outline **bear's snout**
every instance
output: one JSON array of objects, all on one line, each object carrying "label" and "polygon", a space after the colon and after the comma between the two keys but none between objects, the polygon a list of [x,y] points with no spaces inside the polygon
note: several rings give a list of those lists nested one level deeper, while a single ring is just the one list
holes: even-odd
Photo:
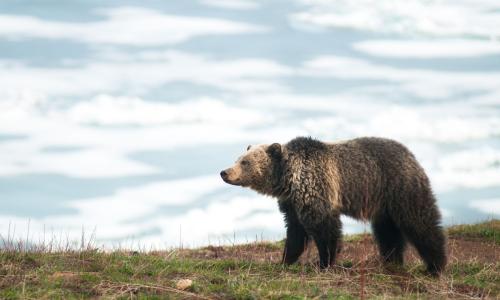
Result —
[{"label": "bear's snout", "polygon": [[220,175],[224,182],[234,185],[238,185],[238,180],[239,179],[235,178],[235,173],[233,169],[229,168],[230,169],[222,170],[220,173]]}]

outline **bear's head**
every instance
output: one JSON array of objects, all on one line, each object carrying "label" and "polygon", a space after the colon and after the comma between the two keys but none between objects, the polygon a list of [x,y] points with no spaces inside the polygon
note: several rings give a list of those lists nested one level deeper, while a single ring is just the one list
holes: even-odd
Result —
[{"label": "bear's head", "polygon": [[276,171],[280,166],[280,162],[283,155],[283,150],[281,144],[277,143],[274,143],[270,145],[264,145],[248,146],[246,153],[239,157],[235,164],[231,167],[220,172],[220,174],[223,180],[227,183],[244,187],[249,187],[256,191],[265,194],[272,195],[273,185],[276,179]]}]

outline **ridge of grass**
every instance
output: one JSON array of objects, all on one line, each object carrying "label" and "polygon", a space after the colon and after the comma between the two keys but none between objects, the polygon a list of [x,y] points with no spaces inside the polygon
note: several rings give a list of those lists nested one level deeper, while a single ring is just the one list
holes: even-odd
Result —
[{"label": "ridge of grass", "polygon": [[[284,266],[279,263],[282,247],[281,242],[262,242],[243,245],[216,247],[211,246],[197,249],[180,249],[142,253],[127,251],[108,252],[89,249],[81,251],[66,250],[62,252],[22,251],[5,249],[0,251],[0,299],[72,299],[93,298],[116,299],[316,299],[358,299],[362,295],[367,299],[394,299],[485,298],[498,299],[500,295],[500,264],[494,258],[490,261],[479,261],[475,258],[463,259],[452,257],[446,271],[439,279],[429,277],[419,261],[410,261],[401,268],[385,268],[367,252],[340,259],[339,265],[326,271],[320,271],[313,262]],[[449,235],[458,240],[465,238],[487,243],[497,252],[498,219],[479,224],[454,226],[449,229]],[[353,249],[361,248],[366,243],[367,235],[356,235],[345,239],[344,243]],[[194,283],[186,290],[177,289],[176,283],[181,279],[190,279]]]},{"label": "ridge of grass", "polygon": [[496,219],[492,219],[492,220],[475,224],[455,225],[447,228],[448,234],[451,237],[459,237],[463,238],[494,242],[495,244],[500,245],[500,220]]}]

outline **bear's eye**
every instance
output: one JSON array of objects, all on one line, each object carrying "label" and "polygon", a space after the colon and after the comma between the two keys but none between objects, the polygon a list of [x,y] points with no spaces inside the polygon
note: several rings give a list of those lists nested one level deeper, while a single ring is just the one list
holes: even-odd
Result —
[{"label": "bear's eye", "polygon": [[249,161],[247,160],[242,160],[241,162],[241,166],[242,165],[244,166],[249,165]]}]

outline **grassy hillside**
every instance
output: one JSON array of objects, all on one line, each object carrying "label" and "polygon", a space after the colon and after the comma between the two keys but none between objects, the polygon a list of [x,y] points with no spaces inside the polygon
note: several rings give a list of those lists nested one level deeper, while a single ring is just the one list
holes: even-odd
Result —
[{"label": "grassy hillside", "polygon": [[[327,271],[319,271],[314,264],[317,259],[313,246],[307,251],[299,264],[287,267],[280,265],[282,243],[257,243],[228,247],[208,247],[200,249],[142,253],[120,251],[108,253],[99,250],[54,252],[50,253],[37,251],[28,252],[8,250],[0,251],[0,299],[104,298],[173,299],[257,299],[261,298],[282,299],[323,298],[347,299],[370,298],[465,298],[500,298],[500,220],[493,220],[482,224],[454,226],[448,229],[450,259],[446,272],[438,279],[428,277],[412,248],[407,254],[405,267],[400,269],[384,269],[379,263],[375,248],[369,235],[346,236],[342,254],[339,258],[339,265]],[[182,288],[179,282],[185,279],[192,281]]]}]

